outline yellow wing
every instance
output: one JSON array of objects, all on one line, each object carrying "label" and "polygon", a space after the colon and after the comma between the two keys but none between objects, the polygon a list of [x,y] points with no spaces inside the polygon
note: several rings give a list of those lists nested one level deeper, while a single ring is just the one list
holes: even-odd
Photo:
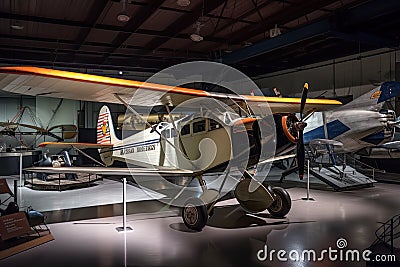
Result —
[{"label": "yellow wing", "polygon": [[61,148],[59,149],[66,148],[75,148],[82,149],[95,148],[99,149],[104,148],[112,148],[112,145],[110,144],[102,144],[88,143],[68,142],[43,142],[39,144],[38,147],[41,147],[46,148],[44,147],[51,148]]},{"label": "yellow wing", "polygon": [[[251,107],[261,107],[268,104],[273,113],[284,112],[298,112],[301,98],[287,98],[225,94],[208,92],[201,90],[135,81],[73,72],[34,67],[20,66],[15,67],[0,67],[0,88],[6,91],[27,95],[38,96],[43,96],[78,100],[91,101],[121,104],[114,94],[117,94],[128,102],[135,94],[135,105],[145,106],[164,105],[176,106],[190,99],[197,97],[209,97],[219,99],[230,99],[242,101],[246,101]],[[312,110],[310,109],[323,110],[330,109],[342,104],[338,101],[325,99],[307,99],[305,110]]]}]

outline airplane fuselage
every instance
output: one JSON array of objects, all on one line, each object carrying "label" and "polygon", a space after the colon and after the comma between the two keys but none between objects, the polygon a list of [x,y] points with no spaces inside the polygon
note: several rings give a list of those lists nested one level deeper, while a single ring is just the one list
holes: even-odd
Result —
[{"label": "airplane fuselage", "polygon": [[[115,161],[122,161],[131,164],[144,167],[156,166],[183,169],[187,169],[197,171],[206,171],[220,166],[224,166],[239,153],[243,152],[239,147],[242,140],[244,144],[256,142],[252,138],[253,125],[256,119],[244,120],[237,117],[224,121],[210,118],[189,116],[176,122],[176,128],[172,123],[162,122],[133,135],[124,138],[114,143],[112,150],[104,149],[99,152],[103,160],[107,165],[111,165]],[[260,155],[254,155],[254,150],[249,149],[242,153],[253,159]],[[237,138],[242,139],[234,147],[232,144],[232,139]],[[176,130],[179,130],[180,138],[178,135]]]},{"label": "airplane fuselage", "polygon": [[312,139],[326,139],[335,140],[341,142],[344,146],[334,149],[338,152],[355,152],[365,147],[376,146],[389,141],[392,139],[394,132],[394,128],[390,126],[390,123],[395,121],[396,118],[394,112],[389,110],[383,110],[377,111],[356,109],[341,110],[326,112],[315,112],[307,121],[307,126],[304,132],[304,139],[305,143],[309,143]]}]

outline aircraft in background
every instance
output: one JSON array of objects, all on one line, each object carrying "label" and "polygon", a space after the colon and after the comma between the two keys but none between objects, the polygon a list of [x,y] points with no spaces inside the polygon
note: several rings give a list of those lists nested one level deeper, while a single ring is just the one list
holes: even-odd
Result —
[{"label": "aircraft in background", "polygon": [[[340,105],[339,101],[323,99],[307,99],[308,85],[305,84],[301,98],[286,98],[214,93],[192,89],[118,79],[78,73],[32,67],[1,67],[0,72],[0,84],[4,91],[29,95],[42,95],[52,97],[123,104],[134,115],[146,122],[126,100],[131,98],[135,93],[135,105],[144,106],[164,105],[171,121],[151,125],[145,130],[120,140],[116,137],[109,108],[105,106],[100,110],[97,127],[97,144],[48,142],[42,143],[39,147],[56,147],[60,148],[71,147],[80,150],[87,148],[98,148],[102,160],[105,166],[110,166],[115,161],[122,161],[142,168],[88,167],[75,167],[61,168],[43,167],[29,168],[30,171],[60,173],[88,173],[124,175],[145,176],[159,174],[165,176],[189,176],[197,179],[202,189],[200,197],[189,198],[184,204],[182,218],[187,227],[200,231],[205,225],[220,195],[222,188],[227,180],[232,169],[241,171],[242,177],[236,182],[235,195],[242,208],[252,212],[260,212],[267,209],[272,216],[283,217],[291,210],[291,198],[284,188],[265,186],[256,181],[247,169],[261,163],[271,162],[278,159],[295,156],[283,154],[281,147],[296,143],[300,178],[304,173],[304,156],[303,130],[306,125],[303,121],[303,114],[311,111],[328,109]],[[194,113],[176,121],[169,110],[170,107],[197,100],[205,100],[207,104]],[[203,175],[218,170],[224,170],[223,179],[219,190],[208,189],[203,179]],[[277,146],[275,154],[266,158],[262,146],[268,139]],[[269,122],[271,115],[262,112],[267,103],[273,114],[273,119],[277,122],[276,129],[271,129]],[[262,135],[264,129],[277,131],[278,142],[273,137]],[[283,125],[283,117],[295,118],[292,114],[300,111],[300,119],[287,120]],[[284,137],[297,135],[293,140]],[[217,104],[207,100],[219,100]]]},{"label": "aircraft in background", "polygon": [[396,118],[396,114],[393,110],[383,109],[385,102],[395,97],[400,96],[400,82],[385,82],[380,86],[366,93],[345,105],[331,111],[317,112],[310,114],[306,119],[307,125],[304,130],[304,144],[308,144],[317,138],[319,145],[324,143],[325,139],[328,146],[332,144],[329,140],[336,141],[334,148],[335,152],[356,152],[364,148],[382,145],[392,140],[394,135],[396,126],[400,123]]},{"label": "aircraft in background", "polygon": [[[5,136],[10,136],[16,139],[21,146],[21,147],[32,148],[35,144],[37,139],[43,136],[48,136],[53,138],[59,141],[63,141],[67,139],[71,139],[76,137],[78,133],[77,125],[67,124],[63,124],[50,127],[44,128],[29,107],[25,106],[20,109],[20,110],[10,121],[4,122],[0,122],[0,135]],[[21,119],[27,110],[32,121],[36,125],[25,123],[21,123]],[[35,136],[31,142],[27,143],[23,136]]]}]

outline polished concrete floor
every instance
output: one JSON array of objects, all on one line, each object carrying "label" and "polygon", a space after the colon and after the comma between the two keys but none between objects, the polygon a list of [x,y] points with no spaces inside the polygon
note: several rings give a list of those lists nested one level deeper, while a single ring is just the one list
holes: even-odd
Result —
[{"label": "polished concrete floor", "polygon": [[[117,180],[104,179],[96,181],[91,187],[86,187],[62,191],[49,191],[33,190],[27,187],[18,187],[18,203],[21,208],[25,208],[30,206],[37,210],[44,212],[49,211],[71,209],[91,206],[95,206],[119,203],[122,203],[122,183]],[[163,198],[165,196],[163,195],[148,189],[143,189],[136,186],[127,186],[127,202],[150,200]],[[10,189],[13,191],[13,180],[18,178],[10,176],[7,180]]]},{"label": "polished concrete floor", "polygon": [[[128,224],[134,230],[126,233],[119,233],[114,229],[122,224],[122,216],[117,216],[50,224],[50,228],[55,240],[45,244],[0,261],[0,266],[99,266],[103,267],[112,266],[366,266],[365,261],[331,261],[326,258],[323,262],[305,261],[279,261],[276,257],[271,260],[260,261],[256,255],[267,246],[268,251],[284,249],[288,252],[292,250],[314,249],[317,253],[330,247],[337,248],[337,242],[340,238],[347,240],[347,249],[357,249],[361,251],[369,247],[375,239],[375,230],[385,221],[400,212],[400,185],[376,183],[375,187],[343,192],[337,192],[318,190],[311,190],[311,195],[316,201],[301,200],[306,196],[305,188],[289,188],[288,191],[292,199],[292,208],[285,219],[272,219],[267,212],[254,215],[245,213],[234,199],[219,202],[214,214],[202,232],[193,232],[186,228],[178,214],[167,210],[150,213],[131,212],[128,216]],[[156,200],[138,201],[144,205],[159,205]]]}]

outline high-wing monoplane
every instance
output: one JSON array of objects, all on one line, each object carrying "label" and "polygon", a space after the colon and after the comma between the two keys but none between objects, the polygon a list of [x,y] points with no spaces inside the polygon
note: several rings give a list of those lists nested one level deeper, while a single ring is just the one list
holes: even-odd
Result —
[{"label": "high-wing monoplane", "polygon": [[[184,202],[182,214],[183,222],[191,229],[202,230],[213,210],[214,205],[221,196],[221,190],[209,189],[203,178],[205,174],[222,170],[220,189],[224,186],[231,170],[240,172],[241,176],[236,183],[234,193],[241,206],[251,212],[260,212],[267,209],[272,216],[283,217],[291,210],[291,198],[284,188],[265,186],[257,180],[246,170],[258,164],[289,156],[281,153],[288,144],[296,143],[300,178],[304,173],[304,151],[303,132],[305,125],[303,115],[313,110],[324,110],[341,105],[339,101],[323,99],[307,99],[308,84],[304,85],[302,98],[285,98],[215,93],[182,87],[140,82],[64,71],[31,67],[1,67],[0,72],[0,85],[4,90],[15,93],[81,100],[123,104],[132,115],[142,117],[128,99],[133,99],[136,106],[164,106],[168,113],[169,122],[161,122],[133,135],[120,139],[116,136],[109,108],[105,106],[100,110],[97,127],[97,144],[45,142],[40,147],[71,147],[79,149],[98,148],[104,167],[90,168],[76,167],[62,168],[40,167],[29,169],[38,172],[79,172],[121,174],[125,175],[129,173],[136,177],[155,175],[172,176],[176,175],[196,177],[203,193]],[[197,101],[201,101],[196,111],[181,119],[175,120],[169,109],[187,104],[192,108]],[[110,167],[114,161],[123,161],[130,165],[129,171]],[[268,142],[272,143],[274,154],[270,155],[272,150],[261,148]],[[271,112],[264,113],[260,111],[267,106]],[[273,135],[263,135],[264,130],[270,130]],[[297,112],[301,113],[299,119],[292,114]]]}]

